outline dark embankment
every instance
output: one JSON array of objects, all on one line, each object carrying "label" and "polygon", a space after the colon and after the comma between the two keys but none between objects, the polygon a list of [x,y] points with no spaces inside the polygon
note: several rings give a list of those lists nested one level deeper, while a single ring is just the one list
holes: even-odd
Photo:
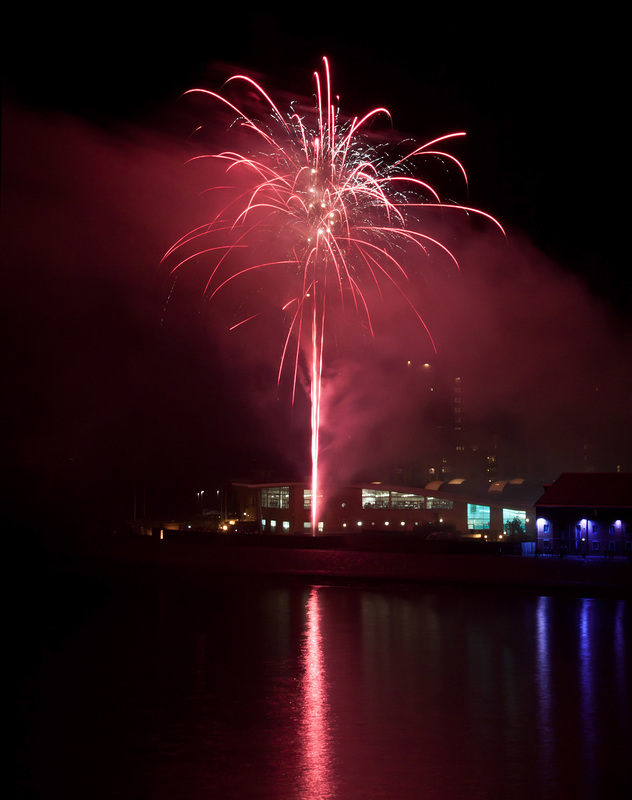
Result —
[{"label": "dark embankment", "polygon": [[611,594],[629,597],[632,585],[632,561],[621,558],[591,558],[515,555],[507,546],[504,553],[497,545],[482,546],[472,543],[423,541],[403,536],[325,536],[321,537],[277,536],[221,536],[202,534],[198,535],[173,535],[164,539],[153,536],[111,536],[92,539],[67,558],[78,568],[132,572],[182,573],[210,578],[229,575],[270,576],[295,576],[307,579],[343,581],[362,580],[497,586],[546,590],[561,590],[585,594]]}]

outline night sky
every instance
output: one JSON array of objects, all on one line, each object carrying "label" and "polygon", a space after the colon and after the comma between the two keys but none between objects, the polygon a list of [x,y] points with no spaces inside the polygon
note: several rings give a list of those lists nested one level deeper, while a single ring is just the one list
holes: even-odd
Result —
[{"label": "night sky", "polygon": [[[615,16],[550,15],[550,5],[489,13],[474,5],[468,12],[422,10],[396,15],[385,5],[370,14],[339,12],[309,20],[300,5],[284,16],[262,11],[191,12],[177,5],[142,17],[109,5],[85,15],[53,9],[5,18],[2,153],[2,318],[5,334],[6,435],[10,518],[118,518],[131,515],[135,487],[149,514],[195,509],[198,490],[212,494],[226,479],[257,476],[266,468],[289,476],[304,474],[305,433],[300,401],[293,413],[267,389],[273,369],[244,343],[226,348],[223,336],[214,336],[214,312],[201,305],[194,286],[174,286],[159,261],[169,246],[189,228],[195,193],[185,164],[187,137],[197,123],[179,100],[182,91],[201,84],[217,89],[221,73],[248,70],[276,97],[308,95],[323,54],[331,60],[334,86],[346,111],[359,114],[377,105],[389,107],[396,130],[422,140],[463,128],[469,136],[459,152],[470,177],[470,203],[495,215],[510,232],[511,256],[504,255],[482,235],[463,244],[465,282],[455,287],[439,280],[433,291],[443,293],[431,316],[445,359],[487,390],[479,394],[480,412],[520,408],[518,425],[526,441],[553,441],[562,426],[569,441],[585,420],[584,396],[600,391],[604,443],[614,443],[609,464],[630,465],[630,363],[631,319],[625,181],[623,23]],[[367,374],[357,362],[346,377]]]}]

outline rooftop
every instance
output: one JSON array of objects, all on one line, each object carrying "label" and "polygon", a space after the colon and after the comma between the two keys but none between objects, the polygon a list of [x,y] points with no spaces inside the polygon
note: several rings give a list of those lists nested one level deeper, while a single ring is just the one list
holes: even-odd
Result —
[{"label": "rooftop", "polygon": [[632,473],[563,473],[554,483],[546,487],[544,493],[536,502],[536,506],[559,507],[632,507]]}]

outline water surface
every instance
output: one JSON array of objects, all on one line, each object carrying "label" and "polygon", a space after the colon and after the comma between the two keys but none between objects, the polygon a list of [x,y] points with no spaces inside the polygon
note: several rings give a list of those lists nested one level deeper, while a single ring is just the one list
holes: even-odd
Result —
[{"label": "water surface", "polygon": [[147,800],[294,800],[409,800],[538,800],[618,798],[630,787],[631,718],[629,608],[626,600],[539,595],[498,590],[378,585],[321,586],[293,581],[260,582],[249,577],[205,585],[165,579],[96,584],[66,577],[51,593],[49,605],[33,618],[25,649],[27,665],[21,698],[27,724],[20,740],[21,796],[37,798]]}]

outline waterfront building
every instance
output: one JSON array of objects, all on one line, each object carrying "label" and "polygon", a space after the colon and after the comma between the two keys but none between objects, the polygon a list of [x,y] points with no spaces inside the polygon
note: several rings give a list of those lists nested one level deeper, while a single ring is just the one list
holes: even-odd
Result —
[{"label": "waterfront building", "polygon": [[545,491],[535,504],[537,544],[539,550],[544,553],[586,555],[632,555],[632,473],[563,473],[554,483],[545,487]]},{"label": "waterfront building", "polygon": [[[457,478],[449,481],[432,481],[422,488],[390,485],[381,482],[353,483],[330,490],[318,499],[318,533],[342,532],[355,533],[375,531],[386,532],[414,532],[437,538],[472,538],[500,540],[509,535],[535,538],[533,488],[520,479],[496,482],[479,490],[464,479]],[[255,529],[263,533],[289,534],[312,533],[311,511],[312,493],[308,482],[283,483],[233,483],[231,487],[235,511],[233,528]]]}]

